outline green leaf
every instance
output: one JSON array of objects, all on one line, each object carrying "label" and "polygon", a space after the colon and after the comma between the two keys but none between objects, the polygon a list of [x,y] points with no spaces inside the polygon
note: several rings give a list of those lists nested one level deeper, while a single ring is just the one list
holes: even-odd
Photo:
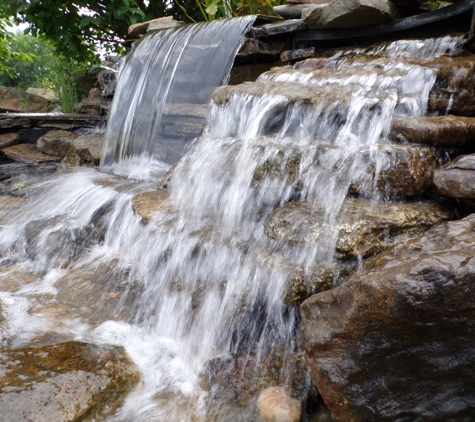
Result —
[{"label": "green leaf", "polygon": [[89,25],[92,19],[90,16],[85,16],[80,20],[79,25],[82,27],[90,26]]},{"label": "green leaf", "polygon": [[213,2],[207,6],[205,10],[208,15],[213,16],[217,13],[218,9],[218,2]]}]

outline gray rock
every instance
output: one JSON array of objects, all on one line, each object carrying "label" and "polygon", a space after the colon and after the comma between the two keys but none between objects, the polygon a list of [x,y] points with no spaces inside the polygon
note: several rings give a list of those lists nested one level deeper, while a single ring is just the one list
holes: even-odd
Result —
[{"label": "gray rock", "polygon": [[395,14],[395,8],[389,0],[335,0],[327,5],[316,5],[311,8],[307,8],[302,11],[302,20],[312,29],[337,28],[343,28],[354,27],[384,22],[392,19]]},{"label": "gray rock", "polygon": [[335,422],[394,421],[398,420],[469,421],[475,419],[475,339],[472,333],[475,329],[475,305],[473,298],[475,291],[475,262],[473,252],[475,245],[475,213],[462,220],[441,224],[428,231],[421,238],[397,245],[369,260],[337,288],[314,295],[301,305],[303,343],[313,378],[324,401],[331,411]]},{"label": "gray rock", "polygon": [[68,152],[72,142],[79,136],[73,132],[68,131],[64,130],[52,130],[47,133],[39,138],[37,142],[37,147],[42,151],[48,154],[53,155],[60,157],[64,157]]},{"label": "gray rock", "polygon": [[163,18],[159,18],[150,22],[147,28],[146,32],[157,30],[172,28],[178,26],[182,25],[185,23],[170,19],[172,20],[168,19],[171,17],[167,17]]},{"label": "gray rock", "polygon": [[0,354],[0,419],[8,422],[27,421],[53,421],[58,422],[83,420],[87,417],[92,417],[106,406],[112,404],[122,398],[139,380],[138,372],[122,348],[113,346],[97,346],[90,344],[75,342],[69,342],[52,345],[12,350],[3,350]]},{"label": "gray rock", "polygon": [[307,4],[284,4],[286,5],[281,5],[273,7],[274,12],[279,15],[286,19],[300,19],[302,14],[302,10],[306,8],[311,7],[311,5]]},{"label": "gray rock", "polygon": [[313,46],[309,48],[293,50],[283,51],[280,56],[280,60],[285,63],[286,62],[290,61],[306,59],[306,58],[313,57],[316,55],[316,50]]},{"label": "gray rock", "polygon": [[470,199],[475,200],[475,155],[468,155],[460,156],[434,172],[433,182],[438,192],[442,195],[448,197]]}]

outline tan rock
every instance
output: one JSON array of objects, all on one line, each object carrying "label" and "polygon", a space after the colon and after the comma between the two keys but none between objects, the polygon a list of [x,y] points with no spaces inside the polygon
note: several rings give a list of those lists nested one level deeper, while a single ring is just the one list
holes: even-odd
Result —
[{"label": "tan rock", "polygon": [[83,420],[117,401],[133,388],[139,379],[139,375],[133,364],[121,347],[103,345],[97,346],[91,344],[75,342],[68,342],[49,346],[4,350],[0,354],[0,415],[4,421],[14,422],[29,420],[62,422]]},{"label": "tan rock", "polygon": [[135,317],[137,302],[143,290],[143,285],[139,282],[128,277],[129,269],[120,265],[119,259],[101,259],[94,262],[90,262],[74,267],[56,282],[55,287],[58,291],[57,300],[67,308],[74,309],[80,308],[80,314],[92,324],[98,325],[108,320],[118,320],[131,322]]},{"label": "tan rock", "polygon": [[21,142],[21,138],[19,134],[15,133],[3,133],[5,134],[0,134],[0,149],[16,145],[20,143]]},{"label": "tan rock", "polygon": [[47,154],[40,150],[36,145],[32,144],[21,144],[1,149],[0,151],[6,156],[14,161],[21,162],[26,164],[35,165],[49,163],[53,163],[61,161],[61,157],[59,157]]},{"label": "tan rock", "polygon": [[169,197],[169,192],[163,189],[159,189],[161,190],[146,192],[135,196],[132,200],[132,205],[134,212],[140,215],[144,224],[147,224],[150,220],[154,212],[161,210],[171,210],[172,206]]},{"label": "tan rock", "polygon": [[54,91],[48,88],[35,88],[31,87],[26,90],[27,93],[35,95],[40,97],[50,102],[59,102],[59,98],[57,96],[54,92]]},{"label": "tan rock", "polygon": [[390,135],[391,139],[401,142],[407,142],[444,147],[460,147],[466,144],[475,144],[475,117],[465,117],[449,115],[441,116],[428,116],[416,118],[412,117],[400,117],[394,118],[391,124],[391,131]]},{"label": "tan rock", "polygon": [[266,422],[299,422],[301,417],[301,403],[290,397],[283,387],[269,387],[261,392],[257,400],[257,402],[261,416]]}]

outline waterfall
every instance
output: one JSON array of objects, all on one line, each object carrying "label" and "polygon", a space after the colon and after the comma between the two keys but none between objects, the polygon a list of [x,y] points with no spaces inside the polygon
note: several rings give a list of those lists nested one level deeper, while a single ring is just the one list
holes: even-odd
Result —
[{"label": "waterfall", "polygon": [[[436,70],[411,63],[397,55],[394,43],[367,58],[342,53],[318,62],[270,70],[253,83],[220,87],[211,95],[211,85],[224,78],[221,70],[211,82],[191,82],[203,88],[191,95],[187,91],[189,75],[171,83],[179,64],[170,45],[194,38],[197,56],[183,55],[206,80],[214,71],[203,46],[218,44],[213,35],[207,42],[201,30],[182,28],[145,38],[133,54],[141,57],[148,43],[162,42],[165,49],[135,65],[127,64],[120,76],[129,81],[141,65],[148,76],[165,61],[171,64],[160,79],[160,90],[144,77],[135,75],[137,92],[121,80],[112,112],[102,164],[104,169],[136,175],[129,164],[146,167],[146,180],[123,179],[85,168],[30,185],[28,200],[19,213],[0,216],[0,264],[32,278],[33,282],[21,282],[18,290],[0,292],[7,322],[1,341],[18,347],[54,332],[54,339],[72,339],[123,345],[143,374],[141,385],[127,397],[122,406],[101,418],[111,421],[251,421],[255,415],[254,401],[265,376],[304,401],[310,385],[308,371],[299,354],[299,306],[285,306],[281,300],[290,271],[300,267],[309,272],[313,264],[334,265],[338,216],[351,186],[361,195],[373,200],[386,198],[376,185],[377,174],[389,166],[386,150],[391,119],[395,115],[420,116],[426,113],[429,92],[436,78]],[[135,195],[157,189],[150,163],[156,159],[173,164],[183,152],[183,144],[171,155],[149,144],[160,136],[165,108],[190,100],[188,104],[203,104],[212,96],[203,133],[188,149],[175,168],[168,190],[159,191],[164,197],[146,225],[130,206]],[[269,236],[268,220],[275,208],[299,197],[324,217],[317,242],[298,246]],[[225,36],[234,43],[219,47],[227,55],[222,69],[228,69],[240,37],[251,21],[243,20]],[[87,288],[97,293],[81,296],[81,303],[71,304],[71,290],[80,291],[82,273],[88,273]],[[120,296],[113,313],[102,312],[111,292]],[[207,27],[213,34],[217,24]]]},{"label": "waterfall", "polygon": [[136,178],[148,178],[151,174],[162,171],[177,163],[186,150],[187,145],[199,136],[204,126],[207,105],[214,89],[227,81],[235,56],[245,34],[256,18],[251,16],[238,19],[218,20],[203,24],[185,25],[166,30],[150,32],[139,41],[121,69],[118,84],[109,116],[100,168],[105,171]]}]

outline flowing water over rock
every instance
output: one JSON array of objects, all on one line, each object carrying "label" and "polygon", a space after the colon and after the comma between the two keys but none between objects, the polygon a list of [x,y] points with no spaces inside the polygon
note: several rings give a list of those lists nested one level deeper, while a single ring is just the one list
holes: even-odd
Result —
[{"label": "flowing water over rock", "polygon": [[[349,191],[364,196],[364,203],[401,198],[401,193],[391,188],[391,178],[382,178],[391,164],[389,133],[392,116],[424,116],[437,70],[406,62],[391,49],[391,60],[384,59],[384,50],[378,51],[379,56],[349,61],[339,55],[313,67],[282,68],[263,74],[256,82],[218,89],[213,95],[204,132],[175,168],[167,190],[156,191],[157,180],[137,182],[83,169],[28,186],[28,199],[19,212],[1,214],[0,250],[2,271],[0,296],[4,318],[1,341],[10,347],[73,340],[122,345],[143,374],[141,382],[109,421],[259,421],[256,400],[261,389],[280,384],[302,402],[312,390],[309,374],[299,347],[299,307],[283,305],[289,273],[278,264],[282,259],[310,274],[316,264],[332,269],[336,264],[335,252],[346,224],[341,210]],[[312,226],[312,237],[318,241],[293,242],[268,234],[274,210],[295,198],[308,206],[311,218],[318,216],[318,227]],[[344,264],[353,269],[368,251],[356,241]],[[103,158],[106,168],[122,168],[121,159],[129,156],[110,152],[108,145]],[[449,217],[443,210],[426,207],[428,226]],[[391,244],[391,221],[380,236],[382,247]],[[433,152],[426,168],[438,167],[442,157],[433,149],[423,147]],[[146,174],[152,173],[148,151],[143,161],[138,161]],[[111,121],[109,133],[125,122],[125,115],[120,122]],[[330,284],[339,282],[338,276],[330,273]],[[408,168],[417,163],[399,161]],[[143,84],[142,95],[151,91]],[[357,207],[351,213],[357,220]],[[116,148],[129,149],[123,143]]]},{"label": "flowing water over rock", "polygon": [[[121,70],[107,129],[103,156],[101,165],[105,170],[124,175],[142,178],[146,178],[150,176],[152,162],[159,170],[165,166],[176,164],[183,154],[188,144],[199,136],[202,130],[206,113],[206,106],[215,87],[226,82],[236,54],[244,34],[256,18],[251,16],[245,18],[229,20],[214,21],[204,25],[187,25],[164,31],[156,31],[147,35],[135,46],[134,50]],[[147,172],[142,167],[148,160]]]}]

